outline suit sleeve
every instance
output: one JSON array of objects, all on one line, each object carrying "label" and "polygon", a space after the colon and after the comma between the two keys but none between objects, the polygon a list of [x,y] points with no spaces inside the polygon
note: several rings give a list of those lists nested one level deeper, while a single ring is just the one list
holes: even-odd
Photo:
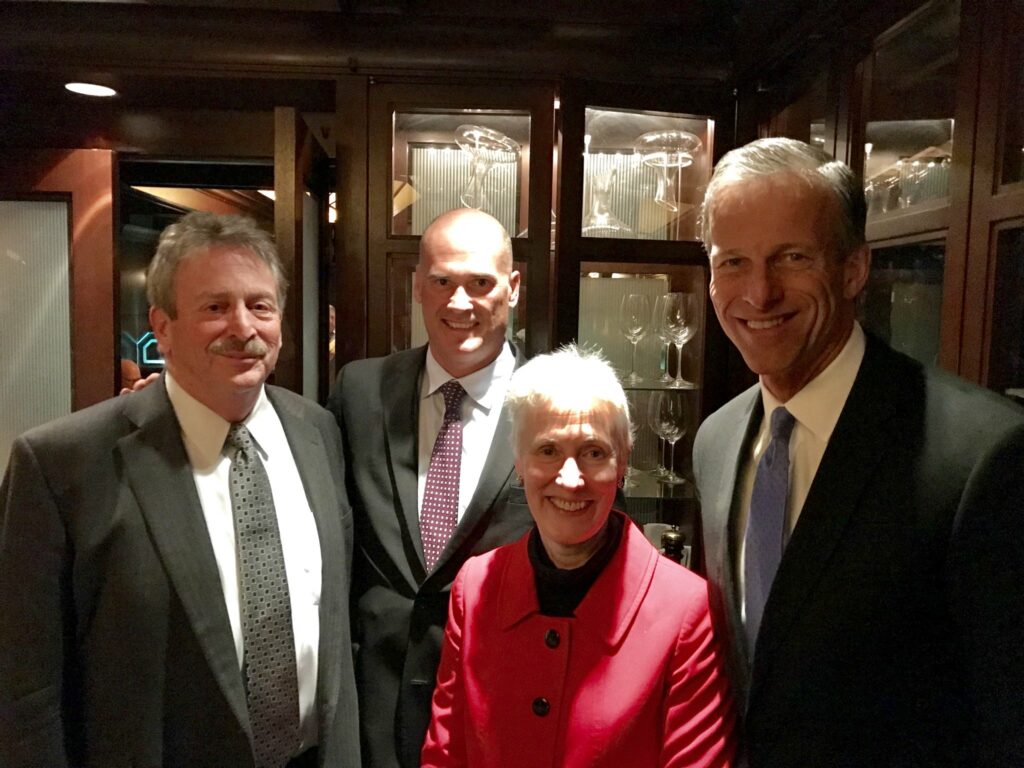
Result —
[{"label": "suit sleeve", "polygon": [[976,737],[974,765],[990,768],[1024,765],[1024,427],[1018,427],[997,444],[977,465],[966,485],[950,544],[949,578],[952,614],[960,638],[974,720],[971,730]]},{"label": "suit sleeve", "polygon": [[464,688],[461,672],[461,654],[465,616],[464,602],[466,569],[465,565],[457,576],[452,588],[449,610],[449,617],[445,631],[437,682],[433,695],[431,720],[421,755],[421,768],[459,768],[468,765],[464,730],[465,716]]},{"label": "suit sleeve", "polygon": [[671,661],[665,707],[664,742],[658,768],[728,768],[733,765],[735,749],[733,702],[725,674],[723,660],[712,627],[706,593],[697,591],[689,598],[694,602],[677,641]]},{"label": "suit sleeve", "polygon": [[70,588],[66,579],[66,536],[59,511],[31,447],[23,437],[13,444],[9,465],[0,490],[0,624],[0,765],[10,768],[45,765],[49,768],[60,768],[68,764],[62,718],[64,647],[72,631],[66,603]]}]

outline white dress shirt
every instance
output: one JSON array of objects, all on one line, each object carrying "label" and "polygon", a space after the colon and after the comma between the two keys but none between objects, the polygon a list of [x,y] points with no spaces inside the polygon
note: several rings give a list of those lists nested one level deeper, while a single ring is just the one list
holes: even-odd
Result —
[{"label": "white dress shirt", "polygon": [[[467,394],[462,403],[463,436],[461,457],[458,520],[461,521],[478,485],[498,424],[511,377],[515,367],[515,357],[508,344],[503,344],[501,353],[491,364],[473,373],[458,379]],[[418,422],[418,508],[422,510],[427,473],[434,444],[443,422],[445,406],[440,387],[453,378],[436,360],[428,347],[425,368],[420,387],[420,404]]]},{"label": "white dress shirt", "polygon": [[[319,608],[322,575],[320,542],[317,526],[281,422],[262,389],[256,405],[244,423],[253,438],[269,478],[276,510],[289,588],[298,680],[301,752],[318,743],[316,703],[319,633]],[[167,391],[179,423],[216,560],[240,669],[244,659],[237,550],[229,486],[229,472],[233,455],[224,455],[224,444],[230,424],[186,392],[167,372],[166,378]]]},{"label": "white dress shirt", "polygon": [[855,322],[852,333],[837,357],[816,377],[785,403],[781,402],[762,386],[763,419],[740,475],[741,491],[733,529],[736,557],[736,580],[741,598],[741,612],[745,622],[744,539],[757,465],[770,442],[770,416],[777,407],[784,405],[796,421],[789,443],[790,472],[785,529],[784,534],[786,542],[796,525],[816,473],[849,394],[864,356],[865,336],[861,326]]}]

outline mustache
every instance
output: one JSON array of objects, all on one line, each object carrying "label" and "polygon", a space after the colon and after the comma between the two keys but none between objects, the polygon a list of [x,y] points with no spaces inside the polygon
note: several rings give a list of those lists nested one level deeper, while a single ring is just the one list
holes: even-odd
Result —
[{"label": "mustache", "polygon": [[269,346],[259,338],[253,338],[246,341],[237,338],[231,337],[230,338],[220,339],[213,342],[208,349],[211,353],[218,354],[232,354],[241,353],[251,357],[263,357],[267,355],[269,351]]}]

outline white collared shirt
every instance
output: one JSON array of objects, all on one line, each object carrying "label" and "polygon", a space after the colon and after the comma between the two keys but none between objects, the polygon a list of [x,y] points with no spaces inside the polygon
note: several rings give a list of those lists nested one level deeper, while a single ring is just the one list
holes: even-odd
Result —
[{"label": "white collared shirt", "polygon": [[[276,509],[289,589],[297,668],[301,743],[300,752],[318,743],[316,704],[319,636],[319,608],[322,575],[320,542],[316,522],[281,422],[262,389],[257,403],[244,422],[256,445],[269,478]],[[229,487],[229,473],[232,457],[224,453],[224,444],[230,424],[185,391],[168,372],[166,376],[167,391],[179,423],[216,560],[240,669],[244,659],[237,550]]]},{"label": "white collared shirt", "polygon": [[744,534],[748,518],[756,468],[770,441],[769,428],[771,413],[783,404],[796,421],[789,444],[790,476],[785,533],[787,541],[796,525],[820,463],[853,385],[865,352],[865,334],[856,321],[850,337],[835,359],[817,376],[784,404],[775,398],[765,387],[761,388],[763,416],[759,431],[753,443],[740,475],[741,491],[733,529],[736,557],[736,580],[741,598],[741,611],[745,621]]},{"label": "white collared shirt", "polygon": [[[501,415],[503,405],[515,364],[515,357],[508,344],[503,344],[501,353],[491,364],[458,380],[467,393],[462,405],[463,433],[458,515],[461,521],[478,485]],[[428,468],[433,447],[443,422],[444,400],[439,388],[453,378],[436,360],[428,347],[425,367],[420,386],[420,404],[418,422],[418,509],[422,510]]]}]

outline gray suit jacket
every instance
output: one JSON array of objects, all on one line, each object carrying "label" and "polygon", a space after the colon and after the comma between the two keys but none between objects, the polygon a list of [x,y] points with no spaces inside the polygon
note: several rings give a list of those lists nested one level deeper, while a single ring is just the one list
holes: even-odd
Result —
[{"label": "gray suit jacket", "polygon": [[928,370],[869,336],[865,357],[794,530],[769,597],[752,663],[746,658],[734,574],[731,522],[738,472],[763,415],[759,389],[755,386],[711,416],[697,434],[694,464],[701,501],[712,609],[718,630],[731,647],[733,677],[740,702],[746,701],[745,733],[750,766],[1024,766],[1024,470],[1024,412],[1006,400],[942,372]]},{"label": "gray suit jacket", "polygon": [[509,426],[503,414],[474,497],[434,570],[426,572],[419,527],[417,480],[419,385],[426,358],[425,346],[386,357],[352,362],[342,369],[327,407],[336,415],[343,433],[348,491],[356,525],[356,551],[353,575],[353,618],[358,647],[356,670],[360,701],[364,761],[375,768],[416,767],[429,720],[451,585],[459,569],[469,557],[518,539],[532,524],[522,488],[511,487],[513,460]]},{"label": "gray suit jacket", "polygon": [[[162,379],[144,391],[105,402],[30,431],[15,442],[0,496],[0,763],[7,768],[22,766],[177,766],[221,768],[252,765],[246,698],[213,551],[178,425]],[[352,549],[352,522],[343,487],[340,438],[333,420],[323,409],[283,389],[266,388],[282,423],[319,529],[323,562],[317,703],[320,720],[320,757],[322,766],[359,766],[357,716],[347,607]]]}]

